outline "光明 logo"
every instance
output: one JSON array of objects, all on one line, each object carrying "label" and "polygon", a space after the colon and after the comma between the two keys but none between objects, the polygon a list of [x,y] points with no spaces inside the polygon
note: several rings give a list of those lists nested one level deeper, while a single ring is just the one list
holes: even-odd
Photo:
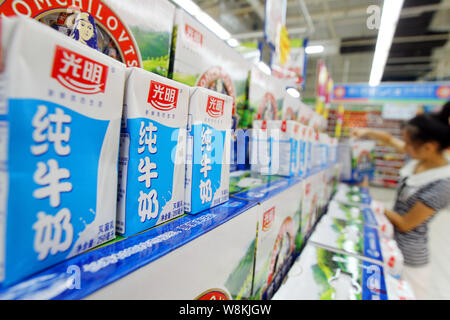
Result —
[{"label": "\u5149\u660e logo", "polygon": [[268,231],[271,227],[275,218],[275,207],[272,207],[272,208],[266,211],[263,216],[263,223],[262,230],[264,231]]},{"label": "\u5149\u660e logo", "polygon": [[225,101],[222,99],[217,98],[212,96],[208,96],[207,108],[206,111],[210,116],[214,118],[218,118],[222,116],[224,112],[224,107]]},{"label": "\u5149\u660e logo", "polygon": [[148,98],[148,102],[155,108],[162,111],[168,111],[176,108],[176,104],[178,99],[178,95],[179,89],[157,82],[152,80],[150,86],[149,94]]},{"label": "\u5149\u660e logo", "polygon": [[186,36],[194,42],[200,45],[202,45],[203,41],[203,36],[201,33],[191,26],[187,24],[185,24],[185,32]]},{"label": "\u5149\u660e logo", "polygon": [[56,47],[51,77],[57,80],[62,85],[70,90],[84,94],[97,94],[105,91],[106,80],[108,71],[108,67],[100,63],[75,52],[57,45]]}]

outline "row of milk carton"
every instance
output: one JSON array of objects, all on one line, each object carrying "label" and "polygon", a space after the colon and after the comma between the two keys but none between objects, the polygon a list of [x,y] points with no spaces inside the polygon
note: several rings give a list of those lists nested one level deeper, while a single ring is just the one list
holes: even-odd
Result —
[{"label": "row of milk carton", "polygon": [[299,122],[291,120],[254,120],[251,138],[251,156],[250,161],[251,167],[251,171],[266,175],[276,175],[287,176],[306,177],[337,162],[338,140],[324,133],[316,131],[313,127],[304,125]]},{"label": "row of milk carton", "polygon": [[196,213],[228,200],[230,135],[225,132],[231,128],[232,98],[203,88],[187,86],[138,68],[130,68],[34,20],[21,17],[0,19],[1,68],[0,77],[0,281],[5,285],[15,282],[35,272],[115,238],[115,231],[127,237],[186,213]]}]

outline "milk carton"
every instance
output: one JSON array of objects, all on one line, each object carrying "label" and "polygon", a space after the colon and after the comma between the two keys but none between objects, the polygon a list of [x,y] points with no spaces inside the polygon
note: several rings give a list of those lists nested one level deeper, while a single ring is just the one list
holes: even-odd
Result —
[{"label": "milk carton", "polygon": [[306,140],[307,126],[303,125],[304,124],[299,123],[299,129],[297,133],[298,149],[298,167],[297,176],[303,179],[306,175],[306,169],[307,164],[306,160]]},{"label": "milk carton", "polygon": [[232,98],[201,87],[192,87],[190,91],[188,130],[187,142],[185,200],[185,212],[194,214],[227,201],[229,197],[230,152],[230,138],[232,107]]},{"label": "milk carton", "polygon": [[308,236],[313,228],[315,216],[317,216],[318,205],[318,201],[317,196],[314,189],[314,184],[315,176],[309,176],[304,179],[304,187],[302,196],[301,225],[301,231],[303,235]]},{"label": "milk carton", "polygon": [[286,176],[296,176],[299,170],[299,162],[298,141],[297,136],[300,130],[300,125],[298,122],[290,120],[274,120],[270,121],[267,121],[267,127],[270,132],[270,155],[271,159],[270,164],[270,174]]},{"label": "milk carton", "polygon": [[186,129],[189,97],[189,90],[187,86],[138,68],[132,68],[127,81],[125,100],[124,115],[121,137],[119,193],[118,201],[117,232],[125,236],[129,236],[163,223],[184,213],[184,197]]},{"label": "milk carton", "polygon": [[251,130],[250,153],[250,170],[255,173],[265,175],[270,175],[271,159],[271,148],[270,150],[271,141],[270,130],[268,130],[267,120],[253,120],[253,127]]},{"label": "milk carton", "polygon": [[1,153],[0,186],[0,279],[8,284],[114,238],[117,188],[117,165],[125,76],[124,65],[68,38],[62,34],[28,18],[15,18],[10,20],[5,18],[2,22],[2,32],[3,70],[0,77],[2,85],[0,147]]},{"label": "milk carton", "polygon": [[313,158],[314,158],[312,153],[313,151],[313,144],[315,140],[315,136],[313,128],[307,125],[306,130],[306,135],[304,136],[305,142],[305,175],[307,176],[311,174],[312,173],[313,165],[313,161],[312,163]]},{"label": "milk carton", "polygon": [[297,120],[304,125],[308,126],[309,124],[309,122],[313,115],[314,111],[308,106],[302,102],[300,102],[297,115]]},{"label": "milk carton", "polygon": [[361,182],[366,175],[370,181],[373,177],[375,169],[375,158],[374,154],[376,145],[376,141],[366,140],[351,140],[352,164],[352,180],[357,182]]},{"label": "milk carton", "polygon": [[373,177],[375,169],[375,158],[374,154],[376,145],[376,141],[366,140],[355,140],[351,139],[339,144],[339,158],[343,165],[342,172],[342,180],[349,183],[359,183],[363,181],[364,177],[368,177],[370,181]]}]

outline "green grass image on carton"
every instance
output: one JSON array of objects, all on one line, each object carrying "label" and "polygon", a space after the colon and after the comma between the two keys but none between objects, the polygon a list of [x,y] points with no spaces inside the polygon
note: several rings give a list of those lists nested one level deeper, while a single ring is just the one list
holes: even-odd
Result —
[{"label": "green grass image on carton", "polygon": [[255,251],[255,247],[256,239],[251,243],[244,256],[237,266],[229,276],[225,283],[225,286],[231,294],[234,300],[246,299],[250,298],[251,294],[251,290],[253,278],[253,271]]},{"label": "green grass image on carton", "polygon": [[184,73],[173,72],[173,80],[180,82],[189,86],[195,86],[197,81],[198,75],[182,74]]},{"label": "green grass image on carton", "polygon": [[361,224],[364,223],[364,217],[362,213],[360,212],[359,211],[359,215],[354,215],[350,212],[353,210],[361,210],[356,206],[354,206],[340,203],[339,205],[339,209],[345,212],[345,216],[349,221],[353,221],[361,223]]},{"label": "green grass image on carton", "polygon": [[143,63],[143,68],[148,71],[156,73],[168,77],[169,61],[169,57],[171,42],[171,37],[169,32],[154,32],[144,31],[137,27],[132,27],[131,29],[138,45]]},{"label": "green grass image on carton", "polygon": [[[282,178],[282,176],[278,176],[274,175],[271,176],[267,175],[257,175],[256,177],[252,177],[252,172],[248,171],[239,176],[230,176],[229,190],[230,194],[234,194],[251,190],[258,187],[268,184],[269,182],[273,182]],[[260,183],[256,183],[246,186],[244,182],[251,178],[257,179],[261,181]]]},{"label": "green grass image on carton", "polygon": [[[343,250],[350,252],[356,253],[363,254],[363,239],[362,235],[363,229],[362,224],[351,221],[347,221],[333,218],[333,223],[331,227],[338,235],[336,244],[338,249]],[[358,237],[356,241],[352,237]]]}]

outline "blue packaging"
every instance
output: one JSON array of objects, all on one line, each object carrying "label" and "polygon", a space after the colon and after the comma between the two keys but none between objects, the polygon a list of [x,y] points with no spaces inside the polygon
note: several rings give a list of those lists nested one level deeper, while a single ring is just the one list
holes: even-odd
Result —
[{"label": "blue packaging", "polygon": [[124,111],[124,120],[122,125],[120,159],[120,171],[117,224],[117,232],[125,236],[129,236],[163,223],[184,213],[184,187],[185,171],[184,167],[187,117],[189,94],[189,87],[139,68],[132,68],[127,81]]},{"label": "blue packaging", "polygon": [[0,128],[0,280],[6,285],[114,238],[117,188],[117,165],[125,76],[124,65],[34,20],[21,17],[1,20],[3,64],[4,68],[0,74],[1,89]]},{"label": "blue packaging", "polygon": [[187,133],[186,173],[185,188],[185,213],[194,214],[228,201],[229,195],[230,153],[232,98],[201,87],[192,87],[190,93]]}]

